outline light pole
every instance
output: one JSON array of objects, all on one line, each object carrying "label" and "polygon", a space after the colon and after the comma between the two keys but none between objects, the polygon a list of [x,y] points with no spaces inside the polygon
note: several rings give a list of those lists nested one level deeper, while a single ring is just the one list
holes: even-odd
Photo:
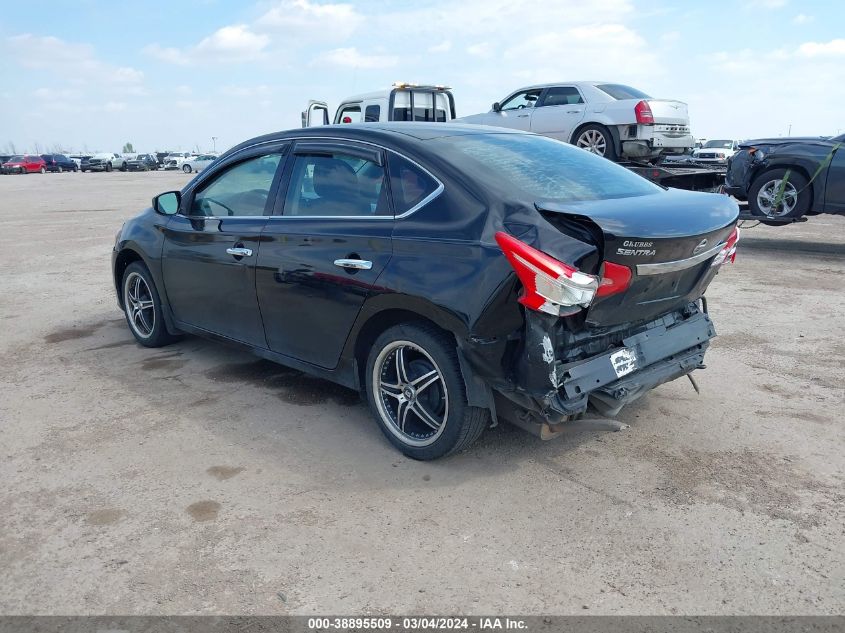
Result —
[{"label": "light pole", "polygon": [[216,139],[219,137],[213,136],[212,135],[213,147],[213,153],[216,153]]}]

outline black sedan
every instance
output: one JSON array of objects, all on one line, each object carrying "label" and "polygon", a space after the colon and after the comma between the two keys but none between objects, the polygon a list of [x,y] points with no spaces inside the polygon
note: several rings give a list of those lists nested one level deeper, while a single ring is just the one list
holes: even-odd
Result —
[{"label": "black sedan", "polygon": [[313,128],[267,135],[235,146],[181,190],[158,195],[150,208],[121,227],[113,250],[113,275],[119,301],[135,339],[144,346],[158,347],[187,332],[238,344],[263,357],[361,391],[387,439],[412,459],[433,459],[469,446],[493,420],[507,418],[545,438],[592,406],[610,416],[651,389],[700,368],[714,329],[701,296],[722,265],[736,256],[738,207],[728,196],[664,189],[598,156],[545,137],[493,128],[447,124],[397,123]]},{"label": "black sedan", "polygon": [[845,134],[835,137],[801,137],[762,139],[743,142],[739,151],[729,159],[726,180],[726,191],[737,198],[748,201],[749,209],[752,214],[775,222],[799,218],[805,215],[822,213],[845,214]]}]

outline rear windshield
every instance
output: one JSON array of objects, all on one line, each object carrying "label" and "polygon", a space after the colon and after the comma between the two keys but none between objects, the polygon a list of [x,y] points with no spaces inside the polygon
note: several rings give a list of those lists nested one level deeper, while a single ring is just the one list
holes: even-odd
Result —
[{"label": "rear windshield", "polygon": [[730,149],[733,143],[731,140],[712,140],[706,142],[702,148],[717,148]]},{"label": "rear windshield", "polygon": [[444,145],[444,153],[452,153],[452,162],[466,167],[495,189],[507,185],[523,192],[534,201],[542,200],[568,202],[599,200],[647,195],[663,190],[636,174],[608,160],[563,142],[540,136],[516,134],[474,134],[439,138],[435,141]]},{"label": "rear windshield", "polygon": [[597,88],[617,100],[634,99],[650,99],[651,97],[643,92],[629,86],[618,84],[604,84],[595,86]]}]

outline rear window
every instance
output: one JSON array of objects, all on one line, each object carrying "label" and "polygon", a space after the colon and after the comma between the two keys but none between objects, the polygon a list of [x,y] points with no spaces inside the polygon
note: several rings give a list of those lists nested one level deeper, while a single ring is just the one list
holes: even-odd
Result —
[{"label": "rear window", "polygon": [[638,175],[608,160],[568,144],[541,136],[514,134],[480,134],[440,138],[435,141],[447,146],[453,162],[472,170],[492,187],[500,188],[507,185],[523,192],[534,201],[542,200],[568,202],[599,200],[647,195],[658,192],[662,189]]},{"label": "rear window", "polygon": [[650,99],[651,97],[645,93],[629,86],[618,84],[604,84],[595,86],[597,88],[617,100],[634,99]]}]

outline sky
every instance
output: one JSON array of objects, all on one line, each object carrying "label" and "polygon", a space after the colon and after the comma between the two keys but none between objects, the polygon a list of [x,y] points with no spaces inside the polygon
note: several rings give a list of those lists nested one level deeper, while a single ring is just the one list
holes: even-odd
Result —
[{"label": "sky", "polygon": [[300,114],[309,98],[327,100],[332,111],[343,97],[388,87],[395,81],[446,84],[454,89],[458,116],[479,113],[521,86],[555,81],[598,80],[631,85],[655,97],[688,102],[692,131],[696,137],[745,139],[763,136],[828,135],[845,132],[845,2],[830,0],[675,0],[418,0],[414,2],[322,0],[181,0],[130,2],[76,0],[72,2],[4,3],[0,23],[0,151],[120,151],[130,141],[136,151],[224,149],[259,134],[300,126]]}]

